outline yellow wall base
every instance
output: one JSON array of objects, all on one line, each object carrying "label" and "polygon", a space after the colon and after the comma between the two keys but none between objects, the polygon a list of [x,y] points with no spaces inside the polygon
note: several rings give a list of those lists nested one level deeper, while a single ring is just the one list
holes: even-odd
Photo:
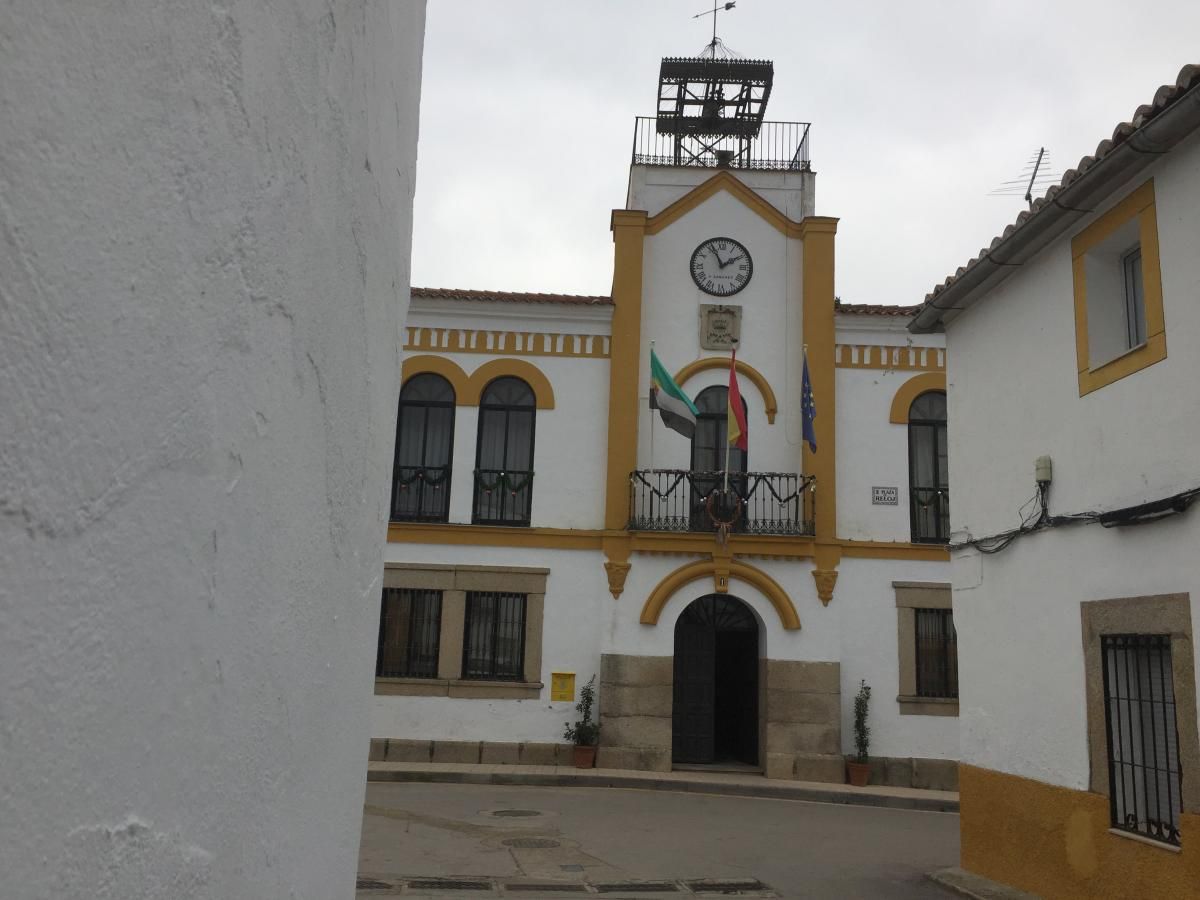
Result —
[{"label": "yellow wall base", "polygon": [[1182,850],[1177,852],[1109,832],[1109,801],[1107,796],[1064,788],[963,764],[960,769],[962,867],[974,873],[1039,895],[1049,900],[1152,897],[1200,898],[1200,816],[1185,814],[1181,818]]}]

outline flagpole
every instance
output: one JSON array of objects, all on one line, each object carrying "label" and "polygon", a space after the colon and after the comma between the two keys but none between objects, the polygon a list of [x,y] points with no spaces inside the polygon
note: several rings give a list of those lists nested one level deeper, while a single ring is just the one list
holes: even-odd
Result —
[{"label": "flagpole", "polygon": [[[650,417],[649,435],[650,441],[650,470],[654,471],[654,420],[655,416],[653,410],[650,410]],[[650,345],[652,356],[654,355],[655,341],[651,339]],[[651,384],[650,390],[654,391],[653,384]],[[651,374],[651,380],[653,383],[653,371]]]},{"label": "flagpole", "polygon": [[[728,416],[732,410],[732,406],[727,393],[727,429],[725,439],[726,446],[724,470],[724,492],[727,496],[729,489],[730,443],[728,433]],[[731,370],[735,367],[736,355],[736,345],[731,350]]]}]

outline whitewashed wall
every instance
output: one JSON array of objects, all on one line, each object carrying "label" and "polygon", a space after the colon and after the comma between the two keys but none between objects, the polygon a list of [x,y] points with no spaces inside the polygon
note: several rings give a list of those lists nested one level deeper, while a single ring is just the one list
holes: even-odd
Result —
[{"label": "whitewashed wall", "polygon": [[[646,211],[651,215],[655,215],[700,184],[718,174],[717,170],[709,168],[667,167],[637,165],[631,166],[626,208]],[[759,170],[737,170],[732,174],[758,193],[790,219],[797,221],[815,214],[815,173]]]},{"label": "whitewashed wall", "polygon": [[[798,419],[802,334],[800,297],[802,242],[786,237],[729,193],[722,190],[646,241],[643,276],[642,352],[638,399],[642,407],[638,451],[639,465],[650,466],[648,393],[650,388],[649,355],[650,340],[663,364],[673,373],[698,357],[730,358],[728,352],[699,350],[699,305],[726,303],[742,306],[740,358],[761,372],[775,391],[780,409],[774,425],[768,426],[763,401],[752,381],[740,375],[739,383],[750,414],[750,470],[800,472],[799,431],[789,420]],[[753,277],[745,289],[729,298],[715,298],[697,289],[688,269],[692,253],[703,240],[722,236],[732,237],[746,246],[754,261]],[[655,465],[661,468],[690,464],[689,441],[655,424]],[[694,377],[683,387],[693,399],[706,386],[728,384],[728,369],[707,371]]]},{"label": "whitewashed wall", "polygon": [[[1084,221],[948,326],[951,516],[956,538],[985,536],[1018,525],[1018,507],[1034,494],[1033,459],[1048,453],[1055,463],[1050,512],[1060,514],[1134,505],[1200,484],[1197,456],[1200,317],[1200,260],[1194,251],[1200,228],[1200,144],[1195,137],[1151,170],[1155,184],[1168,359],[1080,398],[1078,390],[1069,238],[1088,224]],[[1152,525],[1110,530],[1091,525],[1024,537],[1005,552],[982,558],[974,552],[962,552],[953,563],[955,618],[958,625],[964,762],[1075,788],[1086,789],[1088,772],[1080,611],[1081,601],[1160,593],[1191,592],[1193,622],[1200,622],[1200,581],[1194,561],[1200,528],[1194,512]],[[1129,183],[1130,190],[1149,177],[1145,174]]]},{"label": "whitewashed wall", "polygon": [[48,2],[7,6],[0,16],[0,230],[0,560],[0,792],[0,896],[32,897],[352,898],[369,734],[371,646],[377,627],[383,529],[395,415],[399,325],[406,308],[425,3],[272,1],[234,4]]}]

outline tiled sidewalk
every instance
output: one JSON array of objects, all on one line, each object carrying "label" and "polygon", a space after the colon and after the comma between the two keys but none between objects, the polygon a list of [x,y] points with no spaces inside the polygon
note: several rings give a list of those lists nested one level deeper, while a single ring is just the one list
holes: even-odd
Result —
[{"label": "tiled sidewalk", "polygon": [[960,796],[955,792],[884,786],[855,787],[838,784],[773,780],[754,774],[688,771],[654,772],[608,769],[580,769],[558,766],[459,764],[444,763],[370,762],[368,772],[368,782],[412,782],[614,788],[675,791],[946,812],[958,812]]}]

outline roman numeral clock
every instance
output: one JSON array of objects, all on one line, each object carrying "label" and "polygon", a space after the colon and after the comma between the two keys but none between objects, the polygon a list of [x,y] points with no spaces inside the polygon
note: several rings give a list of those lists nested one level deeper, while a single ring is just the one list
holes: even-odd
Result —
[{"label": "roman numeral clock", "polygon": [[753,263],[747,248],[738,241],[725,237],[717,237],[703,241],[691,255],[690,269],[693,280],[702,291],[711,295],[724,297],[739,293],[749,282],[753,273]]}]

